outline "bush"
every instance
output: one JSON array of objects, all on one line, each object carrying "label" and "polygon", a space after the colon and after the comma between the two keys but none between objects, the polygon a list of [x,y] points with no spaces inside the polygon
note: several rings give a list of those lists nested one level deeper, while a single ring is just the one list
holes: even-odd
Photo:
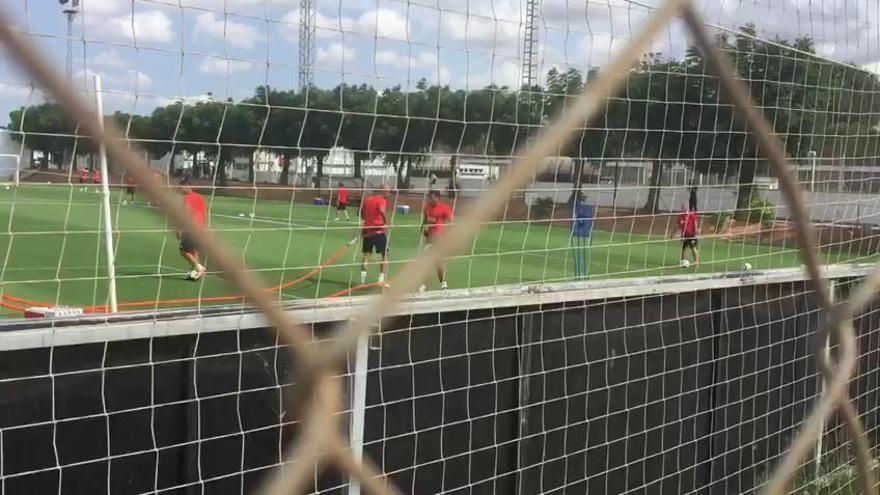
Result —
[{"label": "bush", "polygon": [[553,213],[555,206],[555,202],[554,198],[548,197],[537,197],[535,200],[530,209],[530,218],[549,218]]},{"label": "bush", "polygon": [[772,222],[775,217],[776,211],[775,205],[770,201],[760,196],[755,195],[750,199],[747,221],[749,223],[760,223],[767,224]]}]

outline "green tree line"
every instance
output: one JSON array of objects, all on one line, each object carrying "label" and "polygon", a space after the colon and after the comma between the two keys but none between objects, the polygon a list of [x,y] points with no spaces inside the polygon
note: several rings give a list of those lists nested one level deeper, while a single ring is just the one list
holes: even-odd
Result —
[{"label": "green tree line", "polygon": [[[320,178],[327,149],[336,145],[353,150],[355,175],[360,176],[362,161],[381,155],[396,168],[401,187],[407,185],[410,171],[430,152],[510,156],[577,97],[600,72],[550,69],[543,86],[514,89],[493,86],[468,90],[419,82],[414,89],[343,84],[327,89],[312,86],[304,90],[285,90],[260,86],[250,97],[237,101],[179,102],[155,108],[150,115],[114,114],[107,117],[155,158],[170,152],[202,153],[221,164],[238,155],[252,157],[257,148],[285,155],[280,182],[287,183],[289,158],[313,158]],[[729,104],[699,50],[691,47],[681,59],[665,59],[655,54],[644,58],[630,73],[598,119],[583,126],[558,154],[574,159],[573,188],[578,192],[585,164],[610,159],[636,159],[652,161],[651,185],[660,186],[666,167],[680,162],[699,172],[738,178],[738,209],[747,211],[755,175],[765,167],[754,141]],[[759,40],[752,25],[743,26],[735,35],[718,35],[715,42],[729,57],[791,157],[802,158],[812,149],[821,157],[841,159],[852,165],[876,154],[880,82],[875,75],[846,64],[833,63],[816,56],[814,44],[810,38]],[[71,155],[77,125],[65,120],[56,103],[12,110],[8,127],[20,141],[23,135],[32,149]],[[659,198],[658,187],[651,187],[644,209],[656,212]],[[88,139],[76,139],[76,152],[90,152]],[[218,166],[216,182],[225,184],[225,167]]]}]

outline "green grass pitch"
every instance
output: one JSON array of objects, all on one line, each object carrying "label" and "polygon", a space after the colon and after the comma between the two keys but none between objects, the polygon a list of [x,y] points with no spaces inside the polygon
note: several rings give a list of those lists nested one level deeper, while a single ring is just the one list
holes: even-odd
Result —
[{"label": "green grass pitch", "polygon": [[[100,195],[65,185],[30,185],[0,190],[0,277],[3,294],[36,301],[73,306],[104,305],[107,301],[107,282],[101,235]],[[296,279],[322,263],[359,232],[356,222],[336,222],[334,208],[284,202],[207,195],[212,231],[224,240],[269,287]],[[123,205],[121,191],[115,189],[111,200],[116,236],[117,291],[119,302],[198,298],[238,294],[215,272],[200,282],[182,280],[186,265],[179,255],[175,235],[155,209],[147,207],[141,196],[135,205]],[[485,227],[465,254],[450,260],[448,276],[450,288],[458,288],[572,279],[575,270],[566,226],[524,222],[497,222]],[[619,232],[595,231],[589,250],[590,279],[678,274],[679,242],[661,237]],[[736,241],[728,242],[706,238],[701,243],[703,262],[699,272],[738,270],[746,260],[758,269],[790,267],[800,264],[796,251]],[[350,247],[336,262],[311,278],[278,294],[284,300],[323,297],[358,284],[360,242]],[[418,214],[394,214],[390,238],[391,277],[420,250]],[[847,261],[846,254],[825,253],[831,262]],[[378,267],[372,265],[367,281],[375,281]]]}]

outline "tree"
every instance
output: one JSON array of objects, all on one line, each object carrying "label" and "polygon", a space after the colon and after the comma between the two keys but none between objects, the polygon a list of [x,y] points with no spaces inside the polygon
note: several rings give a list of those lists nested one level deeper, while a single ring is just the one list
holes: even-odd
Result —
[{"label": "tree", "polygon": [[[76,132],[76,126],[67,120],[61,106],[55,103],[43,103],[43,104],[26,107],[21,107],[10,112],[10,122],[8,126],[10,130],[12,139],[18,143],[23,143],[33,151],[40,151],[46,154],[53,153],[61,153],[68,157],[74,145],[74,140],[70,137]],[[33,153],[30,158],[29,166],[32,166]]]}]

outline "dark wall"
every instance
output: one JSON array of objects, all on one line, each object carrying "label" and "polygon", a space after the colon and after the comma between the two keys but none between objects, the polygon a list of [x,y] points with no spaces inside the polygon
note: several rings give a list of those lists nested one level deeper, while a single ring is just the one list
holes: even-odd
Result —
[{"label": "dark wall", "polygon": [[[421,315],[391,320],[371,342],[365,432],[366,452],[407,493],[747,493],[766,476],[764,471],[785,449],[820,389],[809,347],[821,317],[802,283],[649,297]],[[294,413],[281,404],[281,395],[293,387],[286,379],[291,364],[268,331],[241,331],[0,353],[0,450],[4,494],[56,493],[84,494],[187,493],[249,493],[273,467],[287,442],[296,436]],[[877,315],[869,311],[856,322],[864,358],[851,388],[876,446],[878,432],[876,367],[880,363]],[[346,479],[330,471],[316,480],[316,491],[344,492]]]}]

